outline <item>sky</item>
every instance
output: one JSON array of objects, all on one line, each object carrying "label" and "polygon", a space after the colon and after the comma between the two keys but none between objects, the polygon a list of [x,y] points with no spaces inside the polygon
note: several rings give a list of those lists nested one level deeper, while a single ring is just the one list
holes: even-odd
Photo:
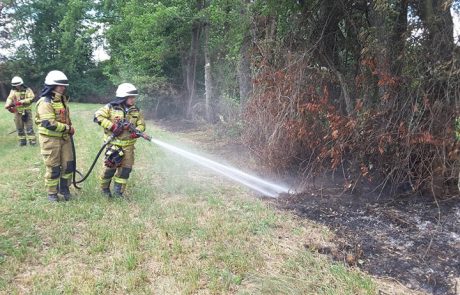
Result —
[{"label": "sky", "polygon": [[460,14],[455,12],[452,10],[451,9],[451,13],[453,17],[454,29],[454,39],[457,44],[458,45],[459,45],[460,33]]}]

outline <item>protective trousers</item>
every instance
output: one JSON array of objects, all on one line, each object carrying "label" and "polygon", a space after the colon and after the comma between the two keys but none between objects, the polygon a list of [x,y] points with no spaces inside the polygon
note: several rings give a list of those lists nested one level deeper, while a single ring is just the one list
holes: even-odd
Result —
[{"label": "protective trousers", "polygon": [[45,177],[45,185],[46,185],[48,194],[57,194],[60,178],[62,183],[66,183],[69,185],[75,168],[75,164],[73,158],[72,148],[70,138],[48,137],[50,136],[40,135],[39,139],[41,151],[46,168]]},{"label": "protective trousers", "polygon": [[[123,152],[123,157],[120,166],[114,168],[108,167],[104,165],[100,179],[100,184],[102,189],[106,189],[110,187],[111,180],[113,179],[115,183],[121,184],[122,188],[122,193],[124,190],[128,179],[132,170],[134,163],[134,152],[135,148],[134,145],[130,145],[121,147]],[[107,147],[110,149],[110,146]]]},{"label": "protective trousers", "polygon": [[33,125],[32,114],[31,110],[24,110],[20,112],[16,112],[14,115],[14,120],[18,136],[18,138],[20,145],[26,145],[26,134],[27,132],[27,137],[29,141],[29,144],[33,145],[36,144],[36,139],[35,134],[33,129]]}]

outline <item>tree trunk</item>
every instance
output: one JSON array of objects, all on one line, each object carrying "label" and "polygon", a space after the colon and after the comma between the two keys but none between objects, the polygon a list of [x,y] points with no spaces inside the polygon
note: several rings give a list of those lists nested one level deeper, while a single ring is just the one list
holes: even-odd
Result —
[{"label": "tree trunk", "polygon": [[192,113],[192,109],[195,96],[196,74],[197,59],[199,47],[199,42],[201,27],[199,24],[194,24],[191,34],[191,45],[190,49],[188,62],[186,70],[186,81],[188,101],[187,106],[187,111],[186,115],[190,120]]},{"label": "tree trunk", "polygon": [[206,120],[209,122],[213,122],[213,112],[212,108],[213,100],[213,85],[211,71],[211,62],[209,50],[209,24],[204,26],[204,32],[205,38],[204,43],[205,73],[205,102]]},{"label": "tree trunk", "polygon": [[393,76],[399,76],[401,75],[404,63],[405,42],[408,22],[407,14],[408,14],[408,0],[401,0],[397,5],[395,9],[396,11],[395,22],[390,39],[390,45],[389,43],[391,59],[390,70]]},{"label": "tree trunk", "polygon": [[449,104],[454,102],[451,98],[452,94],[448,91],[451,83],[448,77],[442,74],[439,69],[443,67],[447,67],[454,57],[453,19],[450,12],[453,1],[449,0],[420,0],[417,4],[416,9],[424,26],[424,30],[426,33],[426,37],[424,47],[426,51],[424,64],[426,65],[426,72],[430,74],[426,76],[425,90],[426,94],[433,99],[439,99],[444,100]]},{"label": "tree trunk", "polygon": [[343,63],[340,59],[339,53],[342,51],[341,39],[343,38],[339,25],[344,17],[344,4],[333,0],[324,0],[319,3],[318,20],[314,29],[313,35],[317,40],[316,54],[323,65],[328,67],[334,72],[338,79],[340,86],[340,97],[344,104],[347,115],[352,115],[354,109],[353,102],[351,98],[347,80],[342,73],[342,69],[341,68]]},{"label": "tree trunk", "polygon": [[405,40],[404,36],[407,30],[407,22],[408,0],[401,0],[393,5],[382,5],[379,0],[374,0],[369,3],[369,19],[371,26],[375,29],[375,34],[370,42],[376,44],[375,49],[373,53],[375,62],[375,69],[374,73],[379,78],[375,81],[378,94],[379,99],[388,99],[397,95],[397,83],[395,83],[401,74],[403,64],[402,59],[404,51]]},{"label": "tree trunk", "polygon": [[[248,29],[244,35],[240,50],[240,57],[237,68],[237,74],[239,87],[240,105],[240,114],[244,109],[247,102],[252,94],[252,78],[250,56],[251,44],[252,36],[251,30]],[[240,12],[242,19],[245,19],[247,16],[247,7],[244,7]],[[251,0],[245,0],[245,6],[250,5]]]},{"label": "tree trunk", "polygon": [[420,17],[427,30],[428,36],[428,42],[427,46],[431,49],[431,59],[434,61],[447,61],[451,59],[453,52],[454,45],[453,34],[453,20],[450,11],[452,4],[452,0],[425,0],[420,3],[419,9],[420,11]]},{"label": "tree trunk", "polygon": [[353,102],[352,101],[349,92],[347,83],[345,78],[343,74],[338,71],[335,71],[337,77],[338,77],[341,88],[342,92],[341,90],[342,98],[344,99],[347,115],[350,116],[353,114],[354,110]]},{"label": "tree trunk", "polygon": [[[188,62],[186,70],[186,83],[188,100],[187,107],[186,117],[190,119],[192,115],[193,101],[194,103],[196,88],[196,71],[198,54],[199,48],[200,36],[202,27],[202,23],[198,21],[192,24],[191,39],[191,43],[189,55]],[[203,9],[203,4],[202,0],[197,0],[196,3],[198,12]]]},{"label": "tree trunk", "polygon": [[341,34],[339,24],[343,17],[344,12],[340,2],[332,0],[323,0],[325,1],[320,1],[319,20],[313,34],[318,37],[318,52],[320,56],[325,56],[327,60],[325,63],[332,62],[334,67],[338,67],[340,63],[339,60],[339,35]]},{"label": "tree trunk", "polygon": [[247,34],[243,40],[242,45],[240,49],[240,58],[237,70],[238,80],[239,84],[240,104],[241,109],[244,109],[246,103],[251,95],[252,91],[252,79],[250,61],[250,57],[251,37]]}]

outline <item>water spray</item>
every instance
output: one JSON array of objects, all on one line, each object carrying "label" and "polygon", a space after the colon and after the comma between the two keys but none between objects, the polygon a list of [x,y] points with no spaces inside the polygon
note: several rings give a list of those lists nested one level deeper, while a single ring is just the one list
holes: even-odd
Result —
[{"label": "water spray", "polygon": [[200,165],[210,169],[259,192],[267,196],[275,198],[280,194],[289,192],[289,188],[269,182],[258,177],[254,176],[230,166],[225,165],[211,160],[202,156],[200,156],[167,143],[154,139],[149,140],[161,147],[184,157]]},{"label": "water spray", "polygon": [[[278,197],[281,193],[289,193],[289,188],[265,180],[237,169],[231,166],[225,165],[185,150],[151,137],[145,133],[138,130],[133,126],[127,125],[131,132],[135,132],[139,138],[143,138],[148,141],[154,143],[162,148],[179,155],[209,169],[214,171],[265,195],[274,198]],[[82,178],[77,181],[74,172],[73,182],[74,186],[79,189],[78,184],[86,180],[93,169],[96,162],[105,147],[110,143],[114,137],[112,134],[104,143],[100,149],[88,172],[84,176],[76,170]],[[73,150],[75,156],[75,148],[71,137]]]}]

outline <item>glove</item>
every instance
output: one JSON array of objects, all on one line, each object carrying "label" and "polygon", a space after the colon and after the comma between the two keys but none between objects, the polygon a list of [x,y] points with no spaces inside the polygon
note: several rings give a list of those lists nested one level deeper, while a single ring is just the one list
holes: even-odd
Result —
[{"label": "glove", "polygon": [[135,139],[140,137],[140,135],[136,132],[133,131],[132,133],[131,131],[130,138]]},{"label": "glove", "polygon": [[111,128],[112,129],[110,129],[115,136],[119,136],[123,131],[123,124],[119,122],[118,123],[114,123]]},{"label": "glove", "polygon": [[24,104],[22,102],[18,101],[16,101],[15,104],[15,106],[21,106]]},{"label": "glove", "polygon": [[75,128],[71,126],[69,130],[69,133],[72,137],[75,133]]}]

